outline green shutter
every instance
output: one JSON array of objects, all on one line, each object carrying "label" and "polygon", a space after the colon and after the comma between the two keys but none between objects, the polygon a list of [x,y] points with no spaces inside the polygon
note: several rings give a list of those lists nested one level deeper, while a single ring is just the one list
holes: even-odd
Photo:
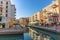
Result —
[{"label": "green shutter", "polygon": [[2,23],[2,27],[5,28],[5,23]]},{"label": "green shutter", "polygon": [[2,20],[2,16],[0,16],[0,22]]}]

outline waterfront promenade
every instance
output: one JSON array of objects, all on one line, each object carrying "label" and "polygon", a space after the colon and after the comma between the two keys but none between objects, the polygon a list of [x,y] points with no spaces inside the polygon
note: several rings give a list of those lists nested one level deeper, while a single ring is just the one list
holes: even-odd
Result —
[{"label": "waterfront promenade", "polygon": [[51,27],[39,26],[32,26],[38,28],[49,31],[57,33],[60,33],[60,29],[58,29],[60,26],[54,26],[52,27],[51,25]]},{"label": "waterfront promenade", "polygon": [[4,28],[0,29],[0,34],[23,34],[24,33],[24,29],[22,27],[18,26],[16,27],[8,28]]}]

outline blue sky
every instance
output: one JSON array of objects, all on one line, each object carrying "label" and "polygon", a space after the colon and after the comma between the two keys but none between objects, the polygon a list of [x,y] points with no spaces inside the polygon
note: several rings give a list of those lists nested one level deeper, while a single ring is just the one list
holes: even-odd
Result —
[{"label": "blue sky", "polygon": [[43,8],[51,3],[52,3],[53,0],[13,0],[11,1],[13,5],[14,3],[16,7],[16,18],[27,17],[28,17],[35,13],[39,11],[42,11]]}]

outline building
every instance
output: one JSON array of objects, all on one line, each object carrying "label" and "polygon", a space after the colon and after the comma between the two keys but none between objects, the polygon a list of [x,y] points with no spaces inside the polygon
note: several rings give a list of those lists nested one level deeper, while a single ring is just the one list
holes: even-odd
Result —
[{"label": "building", "polygon": [[44,21],[43,11],[42,13],[41,11],[40,16],[40,23],[43,23]]},{"label": "building", "polygon": [[[0,0],[0,28],[9,28],[11,22],[10,22],[10,20],[12,18],[13,15],[16,15],[14,14],[15,12],[13,11],[12,13],[11,10],[15,10],[15,8],[14,9],[12,5],[10,0]],[[12,8],[13,8],[13,9]],[[13,15],[12,14],[13,14]]]},{"label": "building", "polygon": [[36,13],[29,17],[29,24],[31,24],[35,23],[40,22],[40,14],[41,12],[40,11]]},{"label": "building", "polygon": [[28,26],[29,20],[28,18],[20,18],[19,21],[20,25],[26,27],[24,26]]},{"label": "building", "polygon": [[38,12],[29,17],[29,24],[32,24],[37,22],[35,21],[41,22],[39,23],[49,24],[53,23],[52,24],[60,23],[60,0],[57,0],[53,2],[47,6],[43,8],[42,12]]},{"label": "building", "polygon": [[10,26],[13,26],[14,24],[14,22],[16,18],[15,19],[16,14],[16,10],[15,5],[11,5],[11,9],[10,18]]},{"label": "building", "polygon": [[13,22],[13,27],[16,27],[14,28],[20,27],[19,20],[20,19],[15,19]]},{"label": "building", "polygon": [[47,6],[43,9],[43,13],[44,19],[44,23],[54,23],[59,22],[59,9],[58,2],[56,1]]}]

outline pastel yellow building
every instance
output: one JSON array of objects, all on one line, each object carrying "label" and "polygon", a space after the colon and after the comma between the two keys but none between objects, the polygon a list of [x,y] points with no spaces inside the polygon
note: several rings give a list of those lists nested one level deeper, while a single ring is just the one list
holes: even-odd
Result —
[{"label": "pastel yellow building", "polygon": [[29,19],[27,18],[20,18],[19,20],[19,24],[24,27],[28,26]]},{"label": "pastel yellow building", "polygon": [[59,20],[59,13],[60,15],[59,10],[58,1],[56,1],[52,3],[44,8],[43,9],[44,22],[45,23],[50,23],[59,22],[58,18]]},{"label": "pastel yellow building", "polygon": [[43,11],[42,13],[41,11],[40,16],[40,23],[43,23],[44,21]]},{"label": "pastel yellow building", "polygon": [[33,23],[37,21],[41,22],[40,21],[40,14],[41,12],[40,11],[36,13],[29,17],[29,23]]},{"label": "pastel yellow building", "polygon": [[[43,23],[47,24],[48,23],[59,23],[60,21],[60,0],[57,0],[53,2],[47,6],[43,8],[42,12],[38,12],[29,17],[29,23],[39,21],[41,23],[43,20]],[[42,20],[42,21],[41,22],[41,20]]]}]

